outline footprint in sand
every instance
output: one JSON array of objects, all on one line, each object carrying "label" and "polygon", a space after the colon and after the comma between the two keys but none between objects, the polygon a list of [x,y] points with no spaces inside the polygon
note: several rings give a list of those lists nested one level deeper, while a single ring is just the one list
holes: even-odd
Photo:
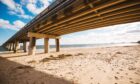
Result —
[{"label": "footprint in sand", "polygon": [[124,74],[128,75],[128,73],[126,73]]},{"label": "footprint in sand", "polygon": [[89,79],[93,79],[93,77],[92,77]]},{"label": "footprint in sand", "polygon": [[124,54],[121,52],[116,52],[116,54]]},{"label": "footprint in sand", "polygon": [[114,71],[113,67],[112,70],[113,71]]},{"label": "footprint in sand", "polygon": [[119,77],[123,78],[123,76],[121,76]]},{"label": "footprint in sand", "polygon": [[132,81],[130,81],[130,83],[135,83]]},{"label": "footprint in sand", "polygon": [[60,75],[61,78],[63,75]]},{"label": "footprint in sand", "polygon": [[132,80],[132,78],[129,78],[129,80]]},{"label": "footprint in sand", "polygon": [[52,55],[50,55],[50,57],[55,57]]},{"label": "footprint in sand", "polygon": [[37,63],[36,62],[35,60],[31,60],[31,61],[26,62],[29,64]]},{"label": "footprint in sand", "polygon": [[140,70],[135,71],[137,72],[133,72],[136,74],[140,76]]},{"label": "footprint in sand", "polygon": [[131,67],[128,68],[128,70],[136,70],[136,68],[131,66]]},{"label": "footprint in sand", "polygon": [[113,77],[117,80],[120,79],[116,76]]},{"label": "footprint in sand", "polygon": [[116,72],[116,74],[121,74],[118,72]]},{"label": "footprint in sand", "polygon": [[105,72],[107,71],[103,70],[104,73],[107,73]]},{"label": "footprint in sand", "polygon": [[100,53],[95,53],[98,54],[102,54]]},{"label": "footprint in sand", "polygon": [[140,84],[140,83],[134,83],[136,84]]},{"label": "footprint in sand", "polygon": [[76,56],[85,55],[82,53],[78,53],[76,54],[74,55]]},{"label": "footprint in sand", "polygon": [[120,71],[123,71],[123,69],[120,69]]}]

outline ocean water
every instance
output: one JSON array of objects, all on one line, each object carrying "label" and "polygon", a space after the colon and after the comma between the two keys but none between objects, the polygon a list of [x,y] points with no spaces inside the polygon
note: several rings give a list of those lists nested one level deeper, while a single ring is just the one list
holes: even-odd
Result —
[{"label": "ocean water", "polygon": [[[140,45],[140,44],[136,43],[119,43],[115,44],[117,43],[113,43],[111,44],[78,44],[64,45],[60,45],[61,48],[92,48],[105,47],[119,46],[129,46],[136,45]],[[39,49],[44,49],[44,45],[37,45],[36,48]],[[55,45],[51,45],[48,47],[52,48],[55,48]]]}]

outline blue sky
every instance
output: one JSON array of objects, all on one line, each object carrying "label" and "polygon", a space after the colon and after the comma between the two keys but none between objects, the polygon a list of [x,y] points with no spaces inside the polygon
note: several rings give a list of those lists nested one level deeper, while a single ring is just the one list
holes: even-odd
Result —
[{"label": "blue sky", "polygon": [[[0,45],[2,44],[18,31],[31,20],[38,14],[42,11],[51,3],[52,3],[52,0],[0,0]],[[62,35],[61,44],[82,44],[105,43],[112,43],[129,42],[135,42],[139,40],[140,40],[140,22],[135,22],[137,23],[132,23],[120,25],[111,26],[98,29],[91,30],[75,33],[63,36]],[[37,44],[43,44],[43,40],[42,39],[37,41]],[[51,40],[50,44],[54,44],[54,42],[55,41]]]}]

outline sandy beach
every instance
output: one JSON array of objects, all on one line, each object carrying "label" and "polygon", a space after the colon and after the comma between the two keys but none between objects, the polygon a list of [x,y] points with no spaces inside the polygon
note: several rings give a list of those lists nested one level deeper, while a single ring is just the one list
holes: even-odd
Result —
[{"label": "sandy beach", "polygon": [[94,48],[62,48],[60,52],[57,52],[59,53],[53,51],[47,54],[42,54],[44,53],[39,52],[34,56],[28,56],[27,53],[19,52],[16,54],[12,53],[14,52],[5,51],[1,48],[0,59],[0,84],[140,84],[140,46],[126,46],[122,47],[114,47]]}]

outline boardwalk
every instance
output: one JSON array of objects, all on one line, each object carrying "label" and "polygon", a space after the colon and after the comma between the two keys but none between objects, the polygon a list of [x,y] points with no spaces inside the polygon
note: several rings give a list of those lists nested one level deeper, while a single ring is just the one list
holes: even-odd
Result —
[{"label": "boardwalk", "polygon": [[48,53],[48,49],[49,43],[48,44],[49,39],[56,39],[56,50],[57,52],[60,51],[60,36],[76,32],[103,27],[112,25],[121,24],[127,23],[140,21],[140,0],[56,0],[56,1],[42,12],[37,16],[29,23],[13,36],[7,41],[2,45],[4,46],[10,50],[13,50],[16,54],[18,47],[19,43],[23,43],[23,48],[25,53],[27,50],[26,44],[28,41],[30,42],[29,47],[28,54],[30,55],[34,55],[35,53],[35,51],[36,39],[43,38],[44,38],[44,52],[47,53]]}]

